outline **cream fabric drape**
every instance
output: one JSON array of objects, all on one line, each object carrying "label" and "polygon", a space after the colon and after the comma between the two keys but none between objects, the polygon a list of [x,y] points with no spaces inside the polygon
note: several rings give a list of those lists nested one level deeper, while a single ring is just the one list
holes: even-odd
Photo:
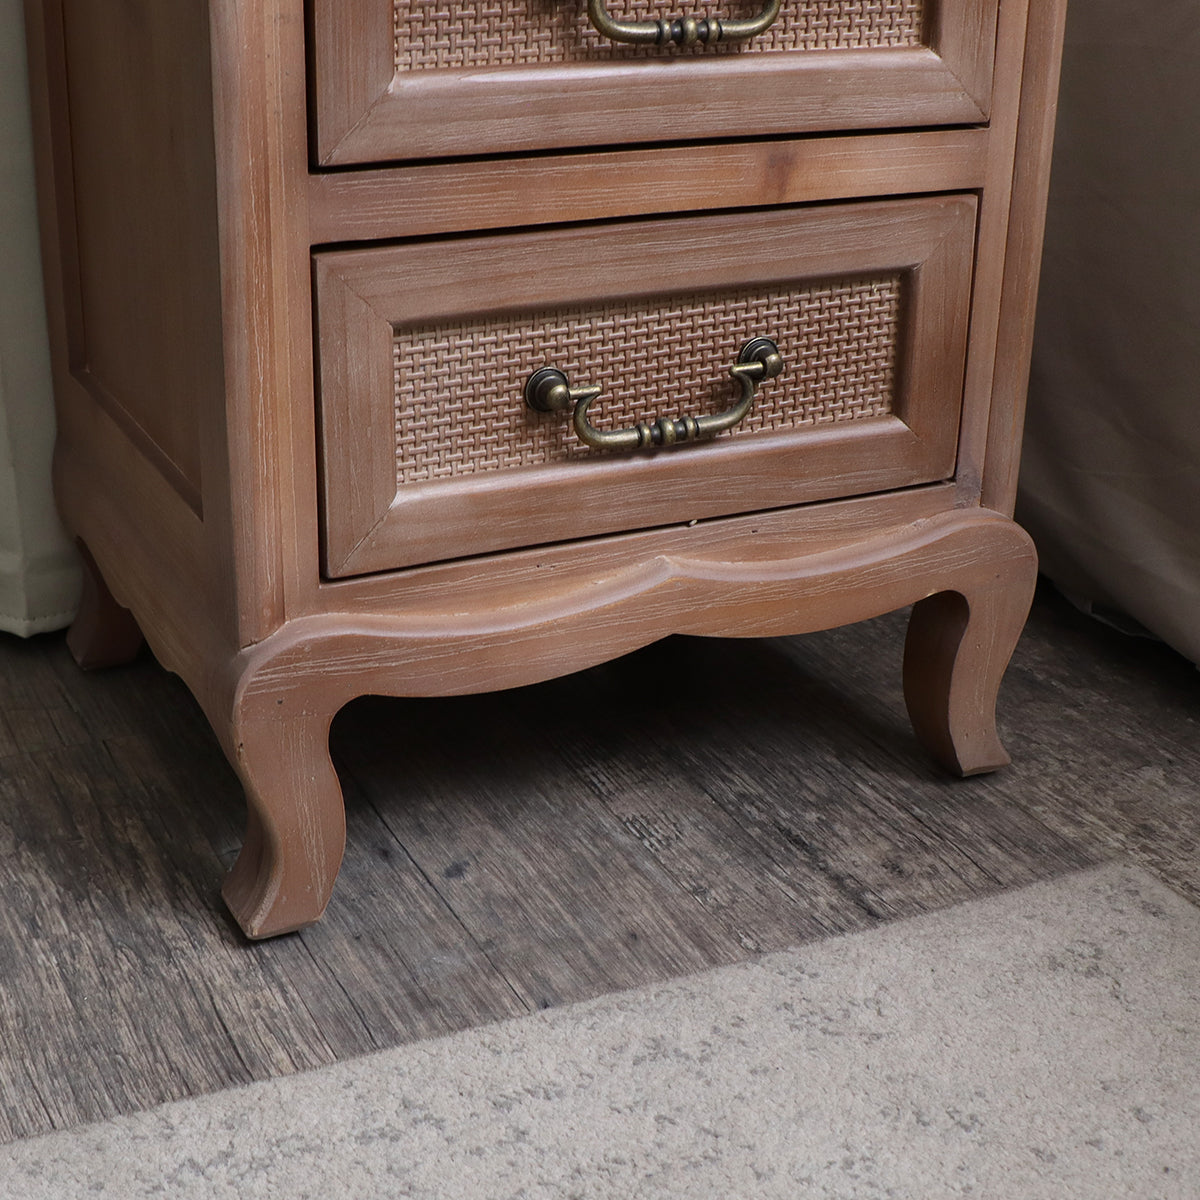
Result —
[{"label": "cream fabric drape", "polygon": [[71,620],[79,591],[78,564],[55,514],[50,491],[50,465],[54,426],[35,206],[21,0],[0,0],[0,630],[26,635],[63,626]]},{"label": "cream fabric drape", "polygon": [[1193,660],[1200,661],[1200,4],[1195,0],[1074,0],[1070,9],[1018,510],[1017,515],[1037,540],[1044,571],[1075,599],[1128,614]]}]

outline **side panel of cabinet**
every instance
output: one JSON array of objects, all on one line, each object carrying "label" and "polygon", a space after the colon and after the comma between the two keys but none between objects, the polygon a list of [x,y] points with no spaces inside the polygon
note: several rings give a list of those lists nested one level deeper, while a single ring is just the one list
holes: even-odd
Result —
[{"label": "side panel of cabinet", "polygon": [[[118,600],[133,610],[160,659],[192,680],[216,667],[214,648],[258,641],[281,621],[283,591],[304,569],[285,560],[308,538],[316,577],[315,515],[300,538],[281,535],[282,474],[315,440],[295,418],[295,450],[281,442],[290,425],[276,414],[311,411],[295,395],[311,393],[310,299],[303,209],[289,198],[306,183],[302,12],[281,0],[182,0],[167,7],[152,0],[26,0],[25,11],[37,153],[42,247],[58,424],[55,463],[56,494],[67,528],[86,542]],[[298,128],[290,171],[281,169],[282,128]],[[314,488],[315,465],[298,474],[297,501]],[[296,83],[290,99],[270,90],[277,76]],[[284,264],[298,265],[295,301]]]},{"label": "side panel of cabinet", "polygon": [[193,508],[199,511],[202,479],[200,412],[220,401],[223,386],[215,160],[211,123],[211,70],[208,57],[207,5],[199,0],[172,4],[170,12],[148,0],[116,6],[96,0],[63,0],[66,123],[74,204],[70,273],[62,280],[71,320],[70,368],[74,376],[128,431]]},{"label": "side panel of cabinet", "polygon": [[224,377],[217,201],[217,164],[213,138],[207,2],[188,0],[167,10],[146,0],[114,6],[94,0],[26,0],[25,15],[36,151],[43,263],[58,430],[54,460],[55,495],[68,532],[84,540],[118,600],[135,612],[160,661],[180,671],[222,636],[232,637],[237,621],[209,533],[208,490],[222,477],[221,423]]}]

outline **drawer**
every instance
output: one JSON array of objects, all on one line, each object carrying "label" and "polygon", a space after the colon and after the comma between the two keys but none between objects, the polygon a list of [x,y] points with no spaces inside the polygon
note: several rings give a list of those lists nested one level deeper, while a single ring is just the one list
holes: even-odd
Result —
[{"label": "drawer", "polygon": [[[970,303],[976,200],[964,195],[875,201],[591,226],[326,252],[314,255],[325,570],[329,576],[355,575],[499,550],[903,487],[949,478],[954,470]],[[541,368],[558,369],[575,389],[601,388],[587,410],[588,426],[612,434],[663,418],[723,414],[744,398],[747,384],[732,371],[745,344],[763,336],[776,343],[784,366],[779,376],[753,381],[750,412],[733,428],[710,439],[630,451],[592,448],[577,431],[573,410],[538,412],[526,402],[526,383]]]},{"label": "drawer", "polygon": [[[624,44],[598,33],[582,0],[309,0],[313,157],[319,166],[561,147],[849,129],[909,127],[984,122],[989,116],[998,0],[783,0],[770,27],[755,37],[688,46]],[[622,25],[655,27],[657,17],[674,15],[653,0],[592,0],[591,7]],[[729,7],[711,6],[708,14],[750,22],[771,15],[770,0],[728,0]]]}]

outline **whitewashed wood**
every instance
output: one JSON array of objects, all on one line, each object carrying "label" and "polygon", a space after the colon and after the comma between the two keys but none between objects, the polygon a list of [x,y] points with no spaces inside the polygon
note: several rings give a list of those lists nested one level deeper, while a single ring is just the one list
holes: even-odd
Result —
[{"label": "whitewashed wood", "polygon": [[[969,315],[975,211],[974,196],[944,196],[913,200],[887,200],[763,214],[701,217],[526,234],[319,254],[314,262],[319,326],[326,572],[334,577],[373,572],[495,550],[932,482],[952,474]],[[594,454],[585,460],[397,487],[393,328],[450,322],[481,310],[525,312],[690,290],[722,292],[894,271],[905,273],[894,411],[884,418],[741,437],[735,433],[712,443],[649,455]],[[792,386],[785,361],[785,374],[762,389]],[[525,411],[521,394],[512,395],[518,416]]]},{"label": "whitewashed wood", "polygon": [[997,344],[998,368],[988,426],[982,502],[1000,511],[1012,513],[1015,501],[1038,289],[1038,265],[1041,259],[1066,15],[1065,4],[1046,4],[1031,11],[1027,37],[1027,68],[1022,78],[1021,120],[1017,133],[1014,174],[1014,194],[1005,263],[1007,284],[998,318]]},{"label": "whitewashed wood", "polygon": [[342,797],[329,759],[328,730],[333,714],[355,695],[444,696],[521,686],[593,666],[672,633],[760,637],[815,630],[875,616],[946,591],[958,594],[970,619],[948,629],[920,615],[909,640],[907,692],[916,732],[930,752],[949,769],[964,775],[993,769],[1006,759],[995,732],[995,693],[1024,621],[1036,576],[1036,557],[1028,538],[1011,520],[980,510],[963,510],[904,527],[880,529],[857,543],[778,562],[664,556],[632,563],[607,578],[511,607],[496,595],[478,612],[462,607],[401,615],[303,619],[240,655],[232,670],[232,720],[216,728],[247,789],[250,812],[247,841],[225,885],[225,899],[250,937],[268,937],[309,924],[324,912],[343,851]]},{"label": "whitewashed wood", "polygon": [[314,0],[315,160],[323,166],[485,153],[499,146],[515,151],[709,137],[736,138],[788,132],[975,123],[989,118],[997,0],[943,0],[934,7],[928,46],[698,57],[683,62],[667,52],[664,61],[565,64],[521,69],[392,71],[392,0]]},{"label": "whitewashed wood", "polygon": [[975,319],[972,353],[968,366],[964,394],[964,418],[960,431],[957,475],[966,495],[974,499],[982,491],[986,430],[993,401],[993,386],[1018,364],[997,357],[998,320],[1004,290],[1016,281],[1005,273],[1003,245],[1006,239],[1013,192],[1013,174],[1020,109],[1021,82],[1024,65],[1029,7],[1009,2],[1002,7],[998,31],[997,72],[987,179],[981,200],[979,223],[980,245],[988,249],[979,256],[973,292]]},{"label": "whitewashed wood", "polygon": [[546,155],[536,159],[537,187],[530,187],[528,160],[500,158],[314,173],[308,179],[310,233],[315,243],[379,240],[463,230],[475,230],[744,206],[749,197],[764,205],[807,203],[863,196],[975,190],[983,186],[990,133],[986,127],[698,145]]}]

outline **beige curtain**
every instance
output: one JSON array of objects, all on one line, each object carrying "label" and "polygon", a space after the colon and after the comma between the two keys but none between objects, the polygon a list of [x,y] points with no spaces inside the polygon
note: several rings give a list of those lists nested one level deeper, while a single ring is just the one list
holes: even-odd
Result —
[{"label": "beige curtain", "polygon": [[0,0],[0,630],[25,635],[64,626],[72,617],[80,585],[74,551],[58,524],[50,494],[50,464],[54,427],[35,209],[21,0]]},{"label": "beige curtain", "polygon": [[1080,603],[1128,615],[1192,659],[1200,662],[1200,4],[1196,0],[1072,0],[1068,26],[1018,514],[1038,543],[1043,570]]}]

